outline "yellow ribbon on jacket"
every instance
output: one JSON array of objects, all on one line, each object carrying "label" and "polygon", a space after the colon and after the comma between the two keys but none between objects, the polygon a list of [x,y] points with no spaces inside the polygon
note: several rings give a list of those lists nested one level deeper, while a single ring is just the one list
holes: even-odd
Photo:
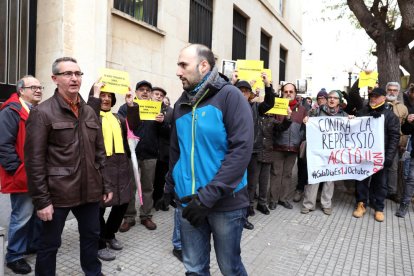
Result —
[{"label": "yellow ribbon on jacket", "polygon": [[109,111],[108,112],[100,111],[100,115],[102,118],[102,129],[106,154],[108,156],[113,156],[113,151],[115,148],[115,153],[125,153],[124,148],[122,136],[121,127],[119,122],[117,118]]}]

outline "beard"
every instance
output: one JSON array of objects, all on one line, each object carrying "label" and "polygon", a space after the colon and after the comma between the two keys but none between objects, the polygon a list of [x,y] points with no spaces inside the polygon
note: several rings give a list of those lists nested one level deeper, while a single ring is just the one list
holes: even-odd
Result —
[{"label": "beard", "polygon": [[391,95],[387,95],[386,97],[387,101],[388,101],[392,102],[397,100],[397,96]]},{"label": "beard", "polygon": [[196,69],[191,77],[191,79],[185,78],[184,77],[180,78],[182,82],[183,88],[185,91],[189,92],[195,89],[200,82],[203,78],[203,77],[200,72]]}]

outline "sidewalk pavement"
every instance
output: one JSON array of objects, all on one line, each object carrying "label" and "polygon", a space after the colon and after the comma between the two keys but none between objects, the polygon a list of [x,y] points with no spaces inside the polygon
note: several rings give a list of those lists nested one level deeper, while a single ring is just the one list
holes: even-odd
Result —
[{"label": "sidewalk pavement", "polygon": [[[398,205],[386,199],[385,220],[382,224],[374,220],[374,211],[369,208],[363,218],[359,219],[351,217],[354,206],[354,197],[346,192],[341,182],[336,187],[333,203],[333,215],[325,216],[320,209],[305,215],[300,213],[300,203],[294,203],[294,208],[289,210],[279,206],[267,216],[258,212],[248,219],[255,225],[254,231],[244,230],[242,241],[242,259],[249,275],[414,275],[414,214],[412,206],[405,219],[397,218],[394,214]],[[185,271],[184,267],[172,254],[171,240],[173,219],[173,212],[171,207],[169,212],[156,211],[153,217],[158,226],[156,231],[149,231],[138,223],[127,232],[117,234],[117,239],[123,242],[124,250],[115,252],[118,258],[111,262],[103,262],[103,274],[111,275],[184,275]],[[83,275],[79,262],[79,242],[76,220],[72,219],[66,223],[62,239],[62,244],[57,257],[57,276],[73,275]],[[221,275],[212,249],[211,258],[211,275]],[[35,256],[30,254],[28,260],[34,269]],[[5,275],[13,275],[7,267]]]}]

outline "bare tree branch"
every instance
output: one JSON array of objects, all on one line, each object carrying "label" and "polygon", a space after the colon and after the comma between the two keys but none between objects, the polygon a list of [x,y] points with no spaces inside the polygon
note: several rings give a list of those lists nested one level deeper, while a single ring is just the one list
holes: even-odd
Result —
[{"label": "bare tree branch", "polygon": [[[378,43],[381,35],[389,31],[389,29],[386,24],[385,21],[381,21],[380,16],[372,16],[376,13],[371,13],[368,9],[363,0],[347,0],[347,4],[369,36],[377,43]],[[379,0],[376,0],[373,2],[379,6]]]}]

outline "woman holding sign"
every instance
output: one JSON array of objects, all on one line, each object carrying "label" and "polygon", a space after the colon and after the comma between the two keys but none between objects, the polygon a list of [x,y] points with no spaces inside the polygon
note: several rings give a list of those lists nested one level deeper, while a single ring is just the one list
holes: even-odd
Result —
[{"label": "woman holding sign", "polygon": [[[134,178],[128,156],[128,148],[125,137],[127,129],[125,120],[110,111],[115,104],[116,98],[114,93],[102,92],[101,89],[105,84],[97,81],[91,89],[88,103],[95,111],[98,117],[100,118],[106,153],[106,161],[103,173],[107,175],[110,180],[113,193],[113,199],[100,207],[100,235],[98,256],[101,260],[110,261],[115,259],[115,254],[107,248],[107,242],[111,249],[117,250],[121,250],[123,247],[120,241],[115,238],[115,234],[120,226],[129,203],[133,195],[133,184]],[[133,98],[132,93],[128,92],[125,99],[128,106],[128,113],[127,118],[129,127],[137,127],[139,124],[139,114],[137,106],[133,106]],[[104,218],[105,207],[112,206],[111,211],[106,222]]]},{"label": "woman holding sign", "polygon": [[[328,116],[345,117],[349,115],[341,109],[342,97],[342,92],[335,90],[328,93],[327,101],[326,104],[319,106],[314,112],[310,113],[312,117],[324,117]],[[301,214],[307,214],[311,211],[315,210],[317,195],[320,183],[315,184],[309,184],[305,186],[303,204],[302,203]],[[332,199],[334,191],[334,181],[326,181],[323,185],[321,196],[321,200],[322,210],[324,214],[328,215],[332,215]],[[306,124],[308,120],[308,117],[305,117],[303,121]],[[349,116],[350,119],[355,116]],[[312,143],[312,140],[307,142]]]}]

